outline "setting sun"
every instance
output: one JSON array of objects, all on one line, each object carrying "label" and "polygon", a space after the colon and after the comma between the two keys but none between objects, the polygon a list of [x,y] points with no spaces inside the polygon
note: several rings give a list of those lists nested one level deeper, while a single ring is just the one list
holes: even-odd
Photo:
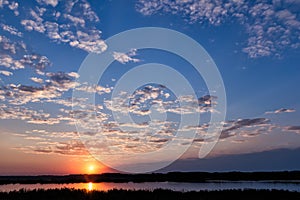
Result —
[{"label": "setting sun", "polygon": [[89,165],[88,168],[88,173],[90,174],[95,172],[95,166],[93,165]]}]

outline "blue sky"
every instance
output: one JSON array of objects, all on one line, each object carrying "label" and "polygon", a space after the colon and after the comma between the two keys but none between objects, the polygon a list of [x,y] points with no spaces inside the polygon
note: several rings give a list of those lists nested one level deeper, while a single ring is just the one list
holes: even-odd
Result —
[{"label": "blue sky", "polygon": [[[223,131],[217,144],[208,157],[213,160],[211,167],[221,156],[236,155],[241,156],[252,153],[261,154],[267,159],[269,155],[264,152],[285,149],[291,150],[300,148],[300,108],[298,87],[300,83],[299,55],[300,37],[300,3],[296,0],[258,0],[249,2],[241,0],[228,1],[220,0],[215,1],[207,0],[195,1],[147,0],[125,1],[117,0],[89,1],[85,0],[71,1],[48,0],[16,1],[2,0],[0,4],[0,102],[1,159],[0,174],[83,173],[86,165],[93,163],[98,166],[100,171],[110,171],[97,162],[84,146],[85,141],[80,139],[72,116],[72,91],[74,87],[79,91],[96,94],[97,110],[97,119],[104,130],[98,132],[91,128],[92,120],[83,125],[95,134],[108,137],[109,142],[98,148],[105,152],[105,145],[117,145],[129,152],[154,151],[160,148],[172,139],[175,124],[180,122],[174,106],[176,98],[171,91],[158,85],[142,86],[135,91],[144,100],[128,111],[127,107],[121,104],[116,108],[109,107],[111,95],[120,77],[139,65],[154,62],[170,66],[188,79],[198,98],[208,95],[210,101],[199,105],[204,120],[199,124],[197,139],[191,147],[181,158],[183,163],[186,159],[197,158],[197,153],[203,142],[201,138],[201,131],[205,131],[207,120],[213,110],[212,98],[201,76],[196,74],[192,66],[187,62],[171,53],[151,49],[145,50],[133,49],[129,52],[113,52],[114,62],[107,70],[97,85],[78,85],[75,79],[80,77],[78,70],[88,54],[101,54],[108,48],[105,40],[123,31],[144,27],[159,27],[171,29],[185,34],[201,44],[215,62],[224,82],[227,100],[227,113]],[[152,101],[161,102],[171,102],[166,119],[170,126],[164,127],[162,133],[148,138],[143,134],[127,140],[117,126],[126,126],[115,122],[111,115],[112,112],[128,112],[130,116],[134,116],[136,124],[126,124],[143,132],[147,131],[151,111],[147,110]],[[281,170],[293,169],[297,166],[293,151],[279,151],[293,160]],[[53,171],[48,162],[71,166],[61,169],[57,167]],[[130,93],[115,99],[120,103],[123,98],[138,98]],[[188,160],[188,169],[196,170],[199,165],[196,160],[194,165]],[[175,163],[172,169],[181,170],[183,165]],[[85,102],[81,99],[76,99],[81,107]],[[140,111],[146,103],[148,107],[144,113]],[[266,169],[273,170],[272,165],[266,165]],[[239,166],[239,159],[234,161]]]}]

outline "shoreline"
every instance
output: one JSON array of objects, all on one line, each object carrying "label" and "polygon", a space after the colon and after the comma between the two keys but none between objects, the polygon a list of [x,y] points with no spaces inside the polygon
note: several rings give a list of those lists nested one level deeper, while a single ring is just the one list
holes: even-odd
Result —
[{"label": "shoreline", "polygon": [[0,185],[9,184],[38,184],[36,183],[45,184],[49,184],[82,183],[86,183],[90,182],[97,183],[107,182],[116,183],[126,183],[131,182],[135,183],[154,182],[165,182],[200,183],[223,182],[236,182],[240,181],[244,182],[251,181],[257,182],[284,183],[293,183],[297,184],[300,183],[300,171],[284,171],[282,172],[212,172],[214,173],[206,172],[172,172],[166,173],[138,174],[105,173],[103,174],[79,174],[59,176],[55,175],[24,176],[0,176]]}]

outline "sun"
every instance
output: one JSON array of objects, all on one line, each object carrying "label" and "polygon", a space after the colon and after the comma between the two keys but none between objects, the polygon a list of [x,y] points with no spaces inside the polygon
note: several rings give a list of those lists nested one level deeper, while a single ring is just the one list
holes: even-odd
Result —
[{"label": "sun", "polygon": [[93,173],[95,170],[95,166],[93,165],[89,165],[88,167],[88,171],[89,173]]}]

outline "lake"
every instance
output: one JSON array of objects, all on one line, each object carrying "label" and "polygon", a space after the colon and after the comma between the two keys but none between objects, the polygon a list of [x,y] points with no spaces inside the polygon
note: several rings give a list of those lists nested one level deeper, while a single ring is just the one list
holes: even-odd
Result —
[{"label": "lake", "polygon": [[199,183],[165,182],[156,182],[134,183],[131,182],[127,183],[109,183],[105,182],[99,183],[81,183],[59,184],[12,184],[0,185],[0,192],[6,192],[23,189],[27,190],[40,189],[49,189],[66,188],[85,189],[90,191],[93,190],[98,190],[105,191],[113,189],[120,189],[151,190],[160,188],[163,189],[168,189],[176,191],[192,191],[207,190],[211,191],[213,190],[236,189],[272,189],[294,191],[300,192],[300,182],[281,182],[259,181],[241,181],[231,182],[225,181],[219,182],[215,182]]}]

